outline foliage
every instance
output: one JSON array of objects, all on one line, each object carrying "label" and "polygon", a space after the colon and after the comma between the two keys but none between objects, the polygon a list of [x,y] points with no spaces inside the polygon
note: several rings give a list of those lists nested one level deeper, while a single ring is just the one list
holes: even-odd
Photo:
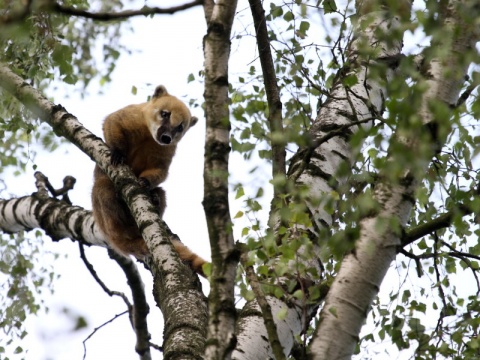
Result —
[{"label": "foliage", "polygon": [[34,241],[21,233],[14,236],[3,235],[0,239],[0,245],[2,252],[0,259],[0,280],[2,284],[2,288],[9,291],[0,292],[0,306],[2,310],[0,317],[0,331],[5,335],[0,337],[0,354],[5,352],[6,347],[15,345],[14,354],[21,354],[26,350],[17,345],[16,339],[22,339],[28,334],[24,324],[29,315],[36,314],[41,310],[46,310],[47,308],[43,301],[42,292],[47,291],[53,291],[52,284],[58,276],[53,273],[53,262],[43,261],[50,258],[43,249],[42,234],[37,232],[37,237]]},{"label": "foliage", "polygon": [[[372,354],[371,342],[393,343],[400,352],[407,349],[418,359],[451,358],[476,358],[480,346],[479,329],[480,308],[478,297],[480,286],[478,275],[480,255],[478,217],[465,215],[463,208],[468,207],[475,215],[480,211],[478,158],[480,138],[478,123],[480,104],[477,93],[472,91],[478,84],[478,68],[472,68],[464,88],[466,96],[459,104],[430,103],[439,126],[439,136],[447,144],[440,149],[424,175],[424,167],[402,139],[410,139],[424,125],[418,115],[421,97],[427,89],[416,57],[441,56],[442,49],[430,46],[451,35],[438,20],[439,2],[426,1],[424,8],[416,9],[412,21],[403,21],[401,30],[408,30],[411,42],[422,44],[407,49],[392,80],[385,81],[386,66],[379,64],[370,67],[372,77],[387,88],[390,97],[384,100],[385,112],[375,118],[371,127],[354,133],[348,140],[356,155],[354,164],[344,164],[335,177],[349,179],[347,185],[315,199],[309,198],[306,186],[286,185],[287,193],[275,201],[283,222],[276,239],[266,221],[271,186],[281,180],[269,177],[270,184],[261,183],[255,188],[249,180],[235,182],[232,187],[243,206],[233,217],[241,225],[240,238],[250,252],[242,266],[252,266],[262,279],[264,292],[279,298],[305,299],[296,275],[330,283],[344,255],[351,252],[359,235],[359,220],[379,210],[372,196],[378,176],[387,176],[394,184],[407,167],[423,174],[415,196],[415,205],[406,229],[391,218],[377,226],[392,229],[400,237],[433,221],[443,214],[452,213],[452,225],[431,232],[423,238],[404,247],[395,264],[397,284],[374,302],[368,326],[374,330],[364,335],[357,350]],[[351,4],[347,3],[343,9],[333,1],[303,1],[268,4],[267,20],[277,79],[281,93],[284,133],[272,133],[267,122],[269,111],[261,68],[255,60],[229,83],[232,129],[230,142],[232,151],[241,155],[253,173],[271,164],[271,142],[274,138],[286,145],[289,157],[313,143],[308,133],[331,88],[340,83],[348,89],[359,82],[355,75],[343,76],[353,65],[347,62],[347,45],[352,38],[351,26],[356,20]],[[103,24],[45,12],[40,8],[24,22],[15,22],[0,33],[0,42],[3,49],[0,59],[37,87],[48,91],[51,82],[81,83],[85,88],[93,81],[108,82],[116,60],[124,50],[118,41],[122,30],[119,23]],[[31,155],[24,148],[32,134],[52,150],[58,144],[51,133],[39,131],[38,126],[18,103],[5,93],[0,91],[0,134],[4,139],[4,151],[0,156],[2,167],[12,165],[21,168]],[[2,265],[5,273],[11,272],[12,287],[26,296],[15,307],[4,298],[9,322],[2,320],[3,328],[23,334],[18,325],[28,313],[36,313],[38,307],[24,276],[32,273],[31,255],[24,255],[19,251],[15,253],[17,268],[7,258]],[[306,201],[321,203],[336,220],[332,226],[318,233],[322,247],[323,275],[313,267],[301,265],[292,270],[291,265],[298,257],[310,260],[314,245],[307,229],[312,227],[311,217],[304,205]],[[93,3],[83,0],[64,3],[77,8],[101,7],[106,11],[121,9],[121,1]],[[256,297],[246,280],[239,275],[238,282],[241,296],[249,302]],[[254,29],[247,27],[237,33],[235,40],[240,45],[253,34]],[[307,307],[321,296],[318,286],[309,288],[310,299],[301,304]],[[466,291],[460,283],[467,271],[475,287]],[[20,239],[5,239],[3,246],[14,249]],[[479,64],[478,53],[465,55],[465,61]],[[0,7],[13,12],[14,2],[2,0]],[[31,279],[34,287],[42,287],[45,277]],[[201,71],[197,77],[192,74],[186,81],[201,81],[203,75]],[[390,152],[399,154],[395,163],[387,161]],[[430,151],[431,139],[424,138],[426,146],[421,151]],[[101,47],[103,62],[93,55]],[[362,48],[360,52],[369,53],[372,49]],[[103,47],[97,42],[100,37]]]},{"label": "foliage", "polygon": [[[32,85],[47,93],[57,91],[63,82],[65,87],[80,83],[84,91],[95,78],[102,84],[108,82],[121,51],[126,51],[119,42],[121,27],[120,22],[107,24],[97,23],[84,19],[73,19],[68,16],[49,12],[38,2],[33,2],[32,12],[24,16],[20,15],[26,3],[12,0],[0,0],[0,48],[0,62],[7,64]],[[2,236],[0,243],[1,252],[0,267],[3,289],[10,289],[6,294],[0,293],[0,306],[2,310],[0,321],[0,328],[6,336],[0,336],[0,354],[18,338],[22,339],[27,334],[24,323],[28,315],[37,313],[44,306],[41,293],[44,289],[49,289],[55,276],[50,266],[40,265],[38,259],[46,256],[42,250],[42,237],[39,233],[35,242],[21,234],[14,236]],[[28,164],[34,164],[36,153],[29,148],[33,141],[48,151],[54,151],[62,141],[53,133],[52,129],[40,123],[28,110],[4,89],[0,88],[0,139],[2,139],[2,150],[0,154],[0,173],[10,167],[17,176],[24,172]],[[93,7],[100,11],[111,11],[121,9],[124,4],[120,1],[107,1],[65,0],[63,5],[81,9]],[[20,354],[25,350],[18,346],[14,354]]]},{"label": "foliage", "polygon": [[[417,358],[475,358],[478,354],[478,305],[477,296],[480,291],[478,276],[478,229],[476,217],[463,215],[459,208],[460,203],[478,210],[478,145],[480,133],[478,129],[478,95],[470,91],[477,86],[478,73],[473,69],[464,89],[469,97],[467,102],[459,104],[453,111],[440,103],[435,104],[435,114],[443,127],[441,136],[448,136],[446,144],[431,163],[425,178],[417,192],[416,205],[407,229],[396,228],[399,233],[432,221],[444,212],[455,212],[452,228],[436,231],[420,241],[409,246],[397,261],[398,277],[411,284],[392,289],[387,298],[377,299],[373,312],[373,320],[376,331],[364,337],[360,346],[368,353],[369,341],[385,341],[388,336],[399,350],[412,349]],[[343,10],[325,8],[324,17],[317,18],[316,2],[301,1],[278,5],[271,2],[267,18],[271,43],[274,51],[278,85],[281,90],[285,131],[283,139],[291,153],[309,143],[307,132],[335,79],[348,65],[345,61],[352,11],[348,6]],[[387,85],[391,97],[385,101],[386,112],[367,133],[359,131],[349,140],[354,149],[360,145],[354,170],[347,166],[337,176],[350,176],[347,187],[339,190],[342,195],[335,214],[338,223],[319,237],[327,239],[325,275],[333,277],[344,254],[351,250],[359,234],[358,221],[377,209],[372,197],[374,182],[381,171],[396,180],[407,165],[416,164],[417,155],[406,149],[401,142],[395,143],[392,134],[400,133],[407,139],[410,132],[418,132],[421,120],[418,116],[419,100],[426,89],[419,73],[415,58],[423,48],[408,48],[397,75]],[[233,118],[232,149],[253,162],[252,173],[271,159],[269,140],[275,136],[268,130],[268,109],[259,62],[252,62],[247,73],[239,75],[237,81],[230,86]],[[289,273],[289,264],[301,246],[311,247],[311,240],[297,232],[296,242],[277,242],[258,220],[266,210],[261,199],[265,189],[261,187],[245,195],[246,183],[235,183],[236,198],[244,199],[245,209],[236,214],[235,219],[249,219],[240,234],[250,250],[249,262],[243,265],[257,264],[256,271],[266,282]],[[435,20],[438,9],[433,2],[427,2],[427,9],[417,9],[414,21],[403,24],[422,43],[449,35],[443,25]],[[288,233],[312,226],[302,204],[302,188],[291,188],[288,195],[298,200],[283,209],[287,225],[279,231],[284,240],[291,238]],[[465,270],[472,274],[477,289],[464,295],[457,288]],[[295,280],[288,280],[283,288],[265,286],[266,291],[280,298],[297,286]],[[389,150],[403,155],[401,162],[391,163],[386,161]],[[249,301],[254,297],[246,283],[240,283],[241,294]],[[326,194],[322,200],[327,205],[338,199],[338,194]],[[382,81],[384,69],[380,66],[371,70]],[[356,83],[356,78],[346,78],[343,83],[349,87]],[[477,54],[471,53],[467,61],[479,62]],[[250,35],[246,31],[236,36],[239,41]],[[322,42],[318,34],[323,29]],[[308,268],[295,271],[314,271]]]},{"label": "foliage", "polygon": [[[46,92],[59,91],[54,86],[81,84],[85,90],[92,80],[98,78],[101,84],[108,82],[121,51],[126,51],[119,41],[121,28],[121,23],[96,23],[86,19],[73,19],[66,15],[49,12],[42,4],[33,3],[32,13],[25,16],[18,15],[25,6],[19,1],[0,0],[0,15],[11,21],[5,20],[0,33],[0,46],[3,50],[0,54],[0,62],[8,64],[21,76],[32,85]],[[24,168],[29,160],[35,155],[21,150],[32,141],[32,136],[52,152],[58,145],[60,141],[52,132],[44,127],[39,127],[34,116],[6,91],[0,89],[0,137],[6,140],[7,150],[0,155],[0,171],[11,165]],[[101,11],[112,11],[121,9],[124,4],[120,1],[101,1],[72,0],[64,1],[63,5],[81,9],[93,7]]]}]

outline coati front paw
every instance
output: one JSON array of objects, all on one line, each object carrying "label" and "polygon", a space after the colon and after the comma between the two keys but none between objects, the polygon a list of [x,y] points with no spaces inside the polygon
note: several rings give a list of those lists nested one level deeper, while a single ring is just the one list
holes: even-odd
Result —
[{"label": "coati front paw", "polygon": [[151,200],[153,204],[154,205],[158,207],[161,203],[161,199],[157,192],[155,191],[151,191],[150,196],[151,194]]},{"label": "coati front paw", "polygon": [[138,180],[138,181],[140,185],[141,186],[145,188],[150,188],[150,181],[147,179],[143,177],[140,177]]},{"label": "coati front paw", "polygon": [[121,151],[117,149],[111,149],[111,164],[114,166],[116,166],[124,163],[125,157]]}]

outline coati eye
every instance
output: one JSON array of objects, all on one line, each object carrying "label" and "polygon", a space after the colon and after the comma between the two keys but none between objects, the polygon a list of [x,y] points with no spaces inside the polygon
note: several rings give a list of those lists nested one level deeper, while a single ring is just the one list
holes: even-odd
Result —
[{"label": "coati eye", "polygon": [[177,127],[176,131],[177,129],[177,132],[181,132],[185,129],[184,128],[183,124],[181,124]]},{"label": "coati eye", "polygon": [[160,113],[161,117],[167,119],[171,118],[170,117],[171,112],[165,110],[161,110]]}]

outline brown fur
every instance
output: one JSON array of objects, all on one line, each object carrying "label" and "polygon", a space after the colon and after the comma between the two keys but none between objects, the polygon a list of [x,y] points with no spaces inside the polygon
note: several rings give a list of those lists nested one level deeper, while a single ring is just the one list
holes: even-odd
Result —
[{"label": "brown fur", "polygon": [[[128,106],[113,113],[106,118],[103,127],[105,142],[110,147],[112,165],[123,163],[130,166],[142,185],[150,190],[154,202],[158,208],[159,216],[163,215],[166,205],[166,199],[164,190],[157,186],[165,180],[168,174],[168,170],[176,150],[176,145],[186,131],[197,122],[197,118],[191,116],[190,112],[183,102],[169,94],[164,86],[158,86],[150,101],[140,104]],[[131,254],[141,259],[150,253],[126,204],[120,194],[116,194],[112,180],[96,165],[94,172],[94,185],[92,191],[92,202],[94,218],[113,248],[126,255]],[[206,262],[176,239],[173,244],[181,259],[189,262],[194,270],[203,275],[202,265]]]}]

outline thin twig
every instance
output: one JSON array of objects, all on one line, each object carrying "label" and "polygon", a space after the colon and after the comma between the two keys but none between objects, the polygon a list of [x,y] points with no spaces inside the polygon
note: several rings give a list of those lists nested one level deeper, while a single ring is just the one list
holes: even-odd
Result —
[{"label": "thin twig", "polygon": [[127,10],[115,13],[109,12],[103,12],[95,13],[75,8],[62,5],[58,3],[54,3],[48,6],[48,9],[55,12],[66,15],[86,18],[98,21],[122,20],[136,16],[149,16],[159,14],[173,14],[179,11],[185,10],[199,5],[203,5],[203,0],[194,0],[194,1],[181,5],[165,8],[143,6],[143,8],[136,10]]},{"label": "thin twig", "polygon": [[405,256],[414,260],[416,265],[417,274],[419,278],[422,277],[423,273],[422,265],[421,264],[420,257],[416,255],[409,252],[402,248],[399,252]]},{"label": "thin twig", "polygon": [[464,104],[471,94],[475,89],[477,86],[477,84],[470,84],[462,94],[461,94],[454,107],[457,108]]},{"label": "thin twig", "polygon": [[300,165],[296,167],[290,167],[291,170],[295,170],[288,177],[294,181],[298,179],[305,169],[310,161],[310,158],[315,150],[317,148],[324,143],[337,136],[343,136],[350,127],[355,126],[375,120],[378,120],[378,118],[369,117],[364,119],[351,122],[351,123],[342,125],[334,129],[330,130],[322,136],[312,141],[310,145],[302,151],[301,149],[297,154],[303,156]]},{"label": "thin twig", "polygon": [[85,360],[86,356],[86,351],[87,353],[86,346],[86,342],[99,330],[103,327],[117,319],[118,317],[123,316],[123,315],[128,313],[128,310],[116,315],[109,320],[105,322],[99,326],[95,328],[89,336],[83,340],[83,347],[84,349],[83,360]]},{"label": "thin twig", "polygon": [[128,310],[127,311],[131,312],[132,306],[128,298],[124,293],[116,291],[110,290],[100,278],[96,272],[93,266],[86,257],[84,249],[84,245],[80,242],[79,243],[80,256],[86,267],[94,279],[107,294],[112,297],[115,296],[119,296],[124,302],[127,306]]},{"label": "thin twig", "polygon": [[473,213],[473,209],[469,206],[464,204],[459,204],[456,209],[454,209],[446,213],[440,215],[434,219],[428,222],[419,225],[407,231],[402,238],[402,248],[425,236],[435,231],[451,226],[453,220],[456,214],[460,213],[464,216],[469,215]]},{"label": "thin twig", "polygon": [[[276,325],[274,321],[270,305],[268,302],[257,277],[254,270],[253,266],[246,266],[245,269],[247,278],[254,293],[257,301],[260,307],[265,326],[267,331],[268,337],[275,359],[279,360],[286,359],[281,343],[278,336],[277,329]],[[241,258],[243,263],[245,264],[247,260],[247,256],[245,252]]]}]

